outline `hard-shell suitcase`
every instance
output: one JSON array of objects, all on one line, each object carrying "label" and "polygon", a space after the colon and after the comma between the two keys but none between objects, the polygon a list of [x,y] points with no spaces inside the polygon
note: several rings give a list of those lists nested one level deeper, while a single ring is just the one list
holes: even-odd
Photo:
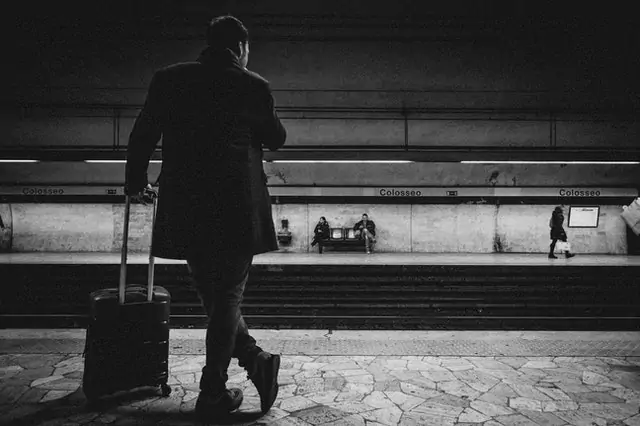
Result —
[{"label": "hard-shell suitcase", "polygon": [[[164,287],[153,286],[154,276],[154,258],[150,253],[147,285],[126,285],[127,249],[131,199],[127,195],[126,200],[119,287],[98,290],[90,294],[91,308],[91,316],[87,331],[84,358],[83,391],[89,402],[106,395],[145,386],[160,386],[163,396],[169,395],[172,389],[167,385],[168,377],[170,295]],[[154,196],[153,201],[153,217],[155,222],[156,200]]]}]

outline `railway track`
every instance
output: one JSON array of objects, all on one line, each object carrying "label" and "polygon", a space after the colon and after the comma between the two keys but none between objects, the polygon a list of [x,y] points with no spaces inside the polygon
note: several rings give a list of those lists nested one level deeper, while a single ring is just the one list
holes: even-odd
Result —
[{"label": "railway track", "polygon": [[[457,267],[409,267],[299,266],[283,267],[263,266],[254,268],[244,296],[243,313],[250,326],[256,328],[401,329],[530,329],[565,330],[637,330],[640,326],[640,288],[637,271],[630,268],[597,268],[588,273],[584,268],[555,268],[553,276],[542,268]],[[5,327],[84,327],[87,322],[89,292],[116,284],[119,268],[114,265],[33,265],[18,267],[14,266],[10,271],[0,270],[0,274],[11,272],[12,285],[2,285],[0,319]],[[157,284],[166,287],[172,294],[172,326],[177,327],[206,327],[206,320],[199,302],[182,266],[162,265],[156,269]],[[129,268],[130,282],[145,283],[146,266],[132,264]]]}]

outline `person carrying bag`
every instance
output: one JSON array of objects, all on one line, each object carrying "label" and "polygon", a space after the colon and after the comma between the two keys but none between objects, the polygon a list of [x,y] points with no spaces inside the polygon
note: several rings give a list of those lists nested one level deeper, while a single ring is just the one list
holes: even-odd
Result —
[{"label": "person carrying bag", "polygon": [[552,241],[550,247],[550,251],[548,257],[551,259],[557,259],[554,253],[556,247],[565,252],[567,259],[576,256],[570,252],[571,248],[569,243],[567,241],[567,235],[563,227],[564,217],[562,208],[558,206],[554,210],[549,222],[550,230],[550,237]]}]

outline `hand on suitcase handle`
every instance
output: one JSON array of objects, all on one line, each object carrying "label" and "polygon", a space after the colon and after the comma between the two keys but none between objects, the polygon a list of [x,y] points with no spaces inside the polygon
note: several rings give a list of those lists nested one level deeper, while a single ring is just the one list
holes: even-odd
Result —
[{"label": "hand on suitcase handle", "polygon": [[119,304],[125,304],[125,292],[127,273],[126,274],[130,213],[130,206],[133,201],[141,202],[146,205],[150,199],[153,205],[151,240],[149,251],[148,290],[147,300],[152,302],[153,296],[154,270],[155,263],[153,253],[153,230],[155,226],[156,204],[156,200],[158,196],[157,192],[148,184],[144,190],[135,195],[127,195],[126,198],[124,219],[123,242],[121,252],[121,263],[119,285]]},{"label": "hand on suitcase handle", "polygon": [[154,199],[158,198],[158,193],[149,183],[142,191],[137,194],[131,196],[131,201],[135,203],[141,203],[145,205],[152,203]]}]

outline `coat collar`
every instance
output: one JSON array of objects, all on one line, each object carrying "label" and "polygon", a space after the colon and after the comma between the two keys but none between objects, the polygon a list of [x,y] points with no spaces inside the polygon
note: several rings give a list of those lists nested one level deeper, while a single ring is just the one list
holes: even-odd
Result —
[{"label": "coat collar", "polygon": [[197,61],[203,64],[218,67],[229,67],[229,66],[241,68],[238,57],[236,55],[232,50],[228,49],[214,49],[210,47],[206,47],[200,54]]}]

